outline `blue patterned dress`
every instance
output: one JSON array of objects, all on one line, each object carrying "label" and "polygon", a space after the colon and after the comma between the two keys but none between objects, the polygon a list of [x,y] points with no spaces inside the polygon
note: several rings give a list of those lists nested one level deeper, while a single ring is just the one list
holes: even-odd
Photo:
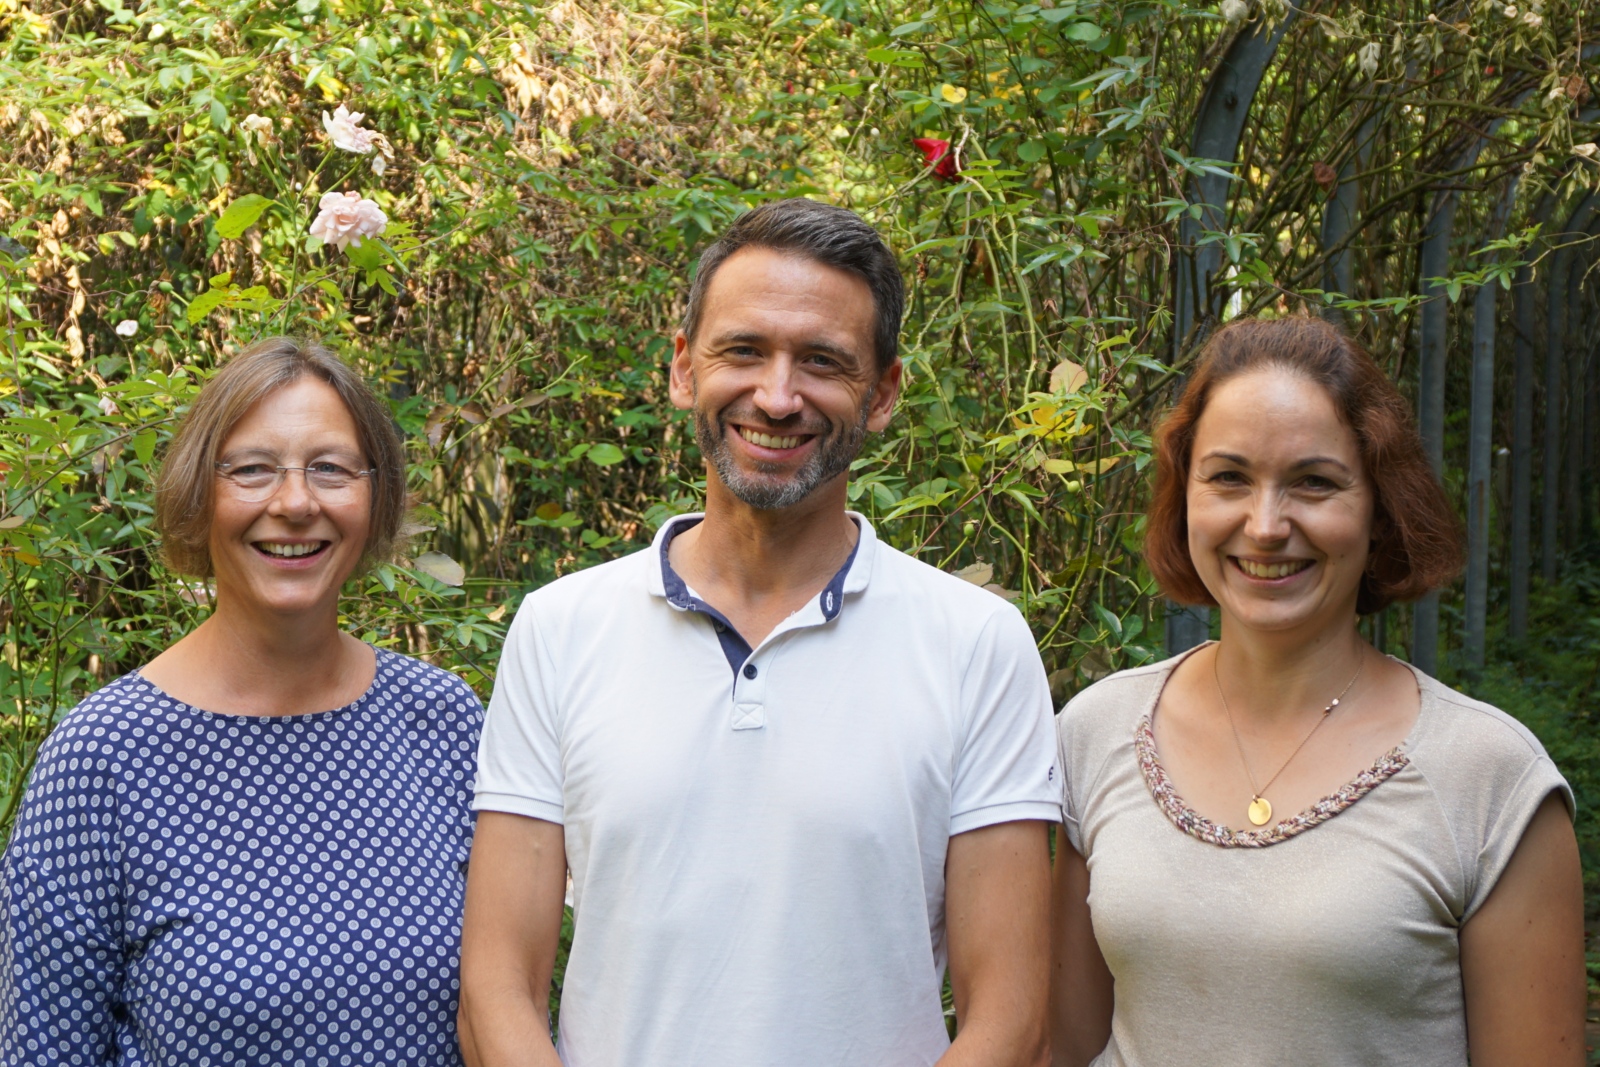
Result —
[{"label": "blue patterned dress", "polygon": [[455,1028],[463,889],[472,830],[469,806],[482,708],[458,677],[405,656],[379,650],[375,683],[358,701],[337,710],[285,717],[226,716],[184,705],[130,673],[78,704],[43,745],[0,874],[0,1063],[136,1067],[240,1065],[460,1065]]}]

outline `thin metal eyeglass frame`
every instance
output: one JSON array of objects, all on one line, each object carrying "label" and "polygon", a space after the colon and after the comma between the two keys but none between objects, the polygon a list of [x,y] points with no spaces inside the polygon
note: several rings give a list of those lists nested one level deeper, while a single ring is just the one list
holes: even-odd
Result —
[{"label": "thin metal eyeglass frame", "polygon": [[[337,493],[342,492],[350,486],[330,490],[317,487],[311,478],[312,468],[273,464],[276,476],[270,485],[258,490],[252,490],[242,486],[230,476],[232,464],[220,461],[213,464],[218,476],[227,482],[239,500],[248,503],[256,503],[269,499],[280,490],[289,471],[300,471],[305,480],[307,491],[320,498],[327,492]],[[355,480],[350,485],[363,478],[370,478],[377,473],[376,469],[363,469],[349,472]]]}]

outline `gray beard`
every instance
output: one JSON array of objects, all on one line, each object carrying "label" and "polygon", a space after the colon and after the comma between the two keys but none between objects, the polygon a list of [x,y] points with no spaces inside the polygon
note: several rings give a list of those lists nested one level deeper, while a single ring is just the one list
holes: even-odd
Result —
[{"label": "gray beard", "polygon": [[[781,510],[800,503],[819,487],[846,472],[860,451],[866,435],[874,389],[865,397],[855,424],[842,429],[829,422],[819,447],[788,480],[778,480],[748,475],[737,466],[726,442],[728,427],[719,417],[715,423],[697,405],[695,412],[696,439],[702,453],[714,466],[721,481],[740,501],[759,510]],[[780,468],[766,464],[757,464],[758,473],[776,475]]]}]

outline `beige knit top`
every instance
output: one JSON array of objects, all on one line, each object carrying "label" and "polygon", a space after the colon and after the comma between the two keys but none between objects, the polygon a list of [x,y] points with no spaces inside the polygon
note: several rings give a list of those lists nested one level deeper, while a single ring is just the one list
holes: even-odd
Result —
[{"label": "beige knit top", "polygon": [[1422,706],[1409,738],[1342,789],[1307,811],[1260,830],[1236,831],[1213,824],[1188,808],[1166,780],[1148,723],[1176,659],[1110,676],[1072,699],[1057,718],[1066,834],[1088,862],[1093,929],[1116,984],[1112,1037],[1093,1067],[1373,1067],[1466,1067],[1468,1062],[1458,932],[1489,895],[1540,803],[1554,790],[1572,807],[1572,792],[1533,734],[1507,715],[1417,672]]}]

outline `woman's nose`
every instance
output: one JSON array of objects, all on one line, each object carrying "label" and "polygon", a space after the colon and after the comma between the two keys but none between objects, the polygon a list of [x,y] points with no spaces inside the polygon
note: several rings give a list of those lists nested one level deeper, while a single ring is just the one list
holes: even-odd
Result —
[{"label": "woman's nose", "polygon": [[1258,542],[1276,542],[1286,540],[1289,535],[1290,526],[1283,505],[1281,494],[1274,490],[1265,489],[1253,495],[1245,532],[1252,539]]},{"label": "woman's nose", "polygon": [[289,517],[302,517],[319,509],[319,503],[309,484],[306,471],[299,468],[290,468],[283,471],[283,476],[269,503],[269,513]]}]

